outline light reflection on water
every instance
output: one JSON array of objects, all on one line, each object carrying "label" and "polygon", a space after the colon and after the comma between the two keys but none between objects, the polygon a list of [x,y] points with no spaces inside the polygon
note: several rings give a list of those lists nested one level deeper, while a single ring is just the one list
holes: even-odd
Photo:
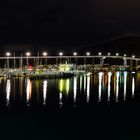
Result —
[{"label": "light reflection on water", "polygon": [[[59,106],[60,107],[61,107],[65,106],[64,102],[68,102],[69,105],[70,101],[72,106],[77,107],[77,105],[81,104],[83,96],[85,98],[84,102],[87,104],[94,102],[94,103],[99,102],[112,102],[117,103],[123,101],[125,101],[124,102],[128,100],[127,96],[131,97],[131,99],[136,97],[134,95],[139,93],[137,92],[136,94],[136,88],[138,92],[140,89],[136,84],[139,85],[139,78],[137,78],[137,74],[133,74],[129,72],[123,71],[125,72],[121,72],[117,71],[118,72],[100,72],[93,75],[87,75],[79,76],[71,78],[63,79],[59,79],[33,80],[21,78],[14,79],[16,78],[9,79],[1,78],[0,87],[5,87],[6,106],[9,106],[17,103],[18,102],[24,102],[28,106],[32,106],[33,104],[38,105],[42,105],[47,106],[48,101],[50,103],[56,99],[58,100]],[[13,97],[15,96],[19,96],[21,100],[10,100],[17,97]],[[2,96],[0,96],[0,102],[2,99],[3,101]],[[131,93],[128,92],[131,91]],[[18,82],[18,87],[17,85]]]},{"label": "light reflection on water", "polygon": [[111,89],[111,80],[112,72],[108,72],[108,96],[107,100],[110,101]]},{"label": "light reflection on water", "polygon": [[77,77],[74,77],[74,83],[73,90],[73,94],[74,106],[77,104],[75,104],[76,102],[77,90]]},{"label": "light reflection on water", "polygon": [[87,99],[86,97],[87,104],[89,102],[90,98],[90,75],[87,75]]},{"label": "light reflection on water", "polygon": [[30,106],[30,103],[32,91],[32,83],[31,85],[32,82],[28,79],[27,78],[27,82],[26,93],[26,100],[27,106]]},{"label": "light reflection on water", "polygon": [[43,105],[46,105],[47,93],[47,80],[44,80],[43,83]]},{"label": "light reflection on water", "polygon": [[126,99],[126,92],[127,80],[127,72],[124,72],[124,102]]},{"label": "light reflection on water", "polygon": [[119,90],[119,82],[120,74],[118,70],[116,73],[116,102],[118,102]]},{"label": "light reflection on water", "polygon": [[11,85],[10,80],[8,78],[6,85],[6,101],[7,99],[6,105],[9,106],[10,100]]},{"label": "light reflection on water", "polygon": [[133,76],[132,81],[132,98],[134,98],[135,90],[135,80]]},{"label": "light reflection on water", "polygon": [[102,90],[102,83],[103,73],[101,72],[99,72],[99,89],[98,93],[99,91],[98,102],[102,101],[101,100]]}]

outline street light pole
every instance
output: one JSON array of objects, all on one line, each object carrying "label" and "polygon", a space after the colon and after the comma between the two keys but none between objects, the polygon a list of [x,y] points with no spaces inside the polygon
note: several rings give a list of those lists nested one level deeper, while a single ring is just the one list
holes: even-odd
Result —
[{"label": "street light pole", "polygon": [[6,53],[7,59],[7,68],[9,72],[9,56],[11,55],[10,52],[8,52]]},{"label": "street light pole", "polygon": [[61,62],[61,56],[64,54],[61,52],[59,53],[60,59],[60,64]]},{"label": "street light pole", "polygon": [[14,69],[16,68],[16,64],[15,55],[15,51],[14,53]]},{"label": "street light pole", "polygon": [[46,59],[47,53],[45,52],[43,52],[43,55],[45,59],[45,66],[47,63],[47,57]]},{"label": "street light pole", "polygon": [[27,68],[29,66],[29,62],[28,57],[30,56],[30,52],[28,52],[26,53],[27,59],[26,58],[27,62]]},{"label": "street light pole", "polygon": [[22,71],[23,69],[23,62],[22,55],[21,53],[20,62],[20,67]]},{"label": "street light pole", "polygon": [[77,59],[76,55],[77,57],[77,52],[74,52],[73,54],[75,57],[75,63],[77,66]]}]

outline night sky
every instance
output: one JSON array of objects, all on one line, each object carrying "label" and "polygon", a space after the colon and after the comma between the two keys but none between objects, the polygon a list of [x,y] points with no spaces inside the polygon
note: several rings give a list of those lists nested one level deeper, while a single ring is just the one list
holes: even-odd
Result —
[{"label": "night sky", "polygon": [[10,49],[21,48],[21,44],[23,46],[22,49],[25,48],[51,49],[51,46],[59,48],[67,46],[74,48],[77,46],[93,46],[93,48],[98,44],[108,40],[112,40],[112,38],[115,38],[132,33],[135,37],[139,34],[140,30],[140,2],[137,0],[89,0],[38,0],[34,1],[23,0],[17,1],[19,0],[5,0],[0,2],[0,39],[1,49],[3,46],[7,49],[11,45]]}]

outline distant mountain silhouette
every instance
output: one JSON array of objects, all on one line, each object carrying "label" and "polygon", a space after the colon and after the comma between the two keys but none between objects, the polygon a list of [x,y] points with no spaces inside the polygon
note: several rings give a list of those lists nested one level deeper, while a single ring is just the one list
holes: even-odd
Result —
[{"label": "distant mountain silhouette", "polygon": [[116,37],[111,38],[110,40],[106,40],[103,42],[99,43],[95,45],[74,45],[76,46],[70,45],[64,45],[66,44],[61,45],[57,45],[35,44],[15,44],[5,45],[1,45],[0,50],[0,54],[5,52],[7,51],[24,52],[24,53],[27,51],[35,52],[40,51],[40,54],[42,51],[46,51],[51,55],[56,55],[61,51],[65,52],[64,53],[64,55],[70,55],[75,51],[77,51],[79,54],[84,55],[88,50],[89,52],[90,50],[91,54],[97,54],[99,51],[105,53],[103,54],[107,54],[107,52],[114,53],[114,54],[117,52],[121,54],[127,53],[125,54],[130,55],[136,54],[134,55],[139,56],[140,56],[140,35],[138,34],[130,33],[128,34]]},{"label": "distant mountain silhouette", "polygon": [[115,37],[111,39],[98,44],[94,46],[90,46],[89,50],[92,50],[92,52],[96,52],[100,51],[105,53],[109,52],[112,53],[110,52],[115,53],[117,52],[121,54],[127,53],[125,54],[131,55],[136,54],[134,55],[140,56],[140,35],[138,36],[139,35],[135,36],[131,36],[132,34],[130,35],[126,35],[128,36],[122,35],[124,36]]}]

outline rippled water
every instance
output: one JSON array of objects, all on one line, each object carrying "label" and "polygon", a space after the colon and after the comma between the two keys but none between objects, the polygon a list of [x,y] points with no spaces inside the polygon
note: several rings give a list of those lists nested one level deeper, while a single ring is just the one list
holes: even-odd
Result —
[{"label": "rippled water", "polygon": [[136,102],[140,100],[139,93],[140,89],[139,84],[140,86],[140,73],[122,72],[116,71],[118,72],[101,72],[94,74],[89,74],[82,76],[65,79],[56,79],[36,80],[32,80],[24,78],[11,78],[13,79],[0,78],[0,103],[1,107],[10,108],[23,107],[27,108],[38,107],[56,107],[61,108],[65,107],[74,108],[82,106],[91,105],[94,103],[100,104],[101,103],[116,103],[122,102],[120,103],[131,102]]}]

